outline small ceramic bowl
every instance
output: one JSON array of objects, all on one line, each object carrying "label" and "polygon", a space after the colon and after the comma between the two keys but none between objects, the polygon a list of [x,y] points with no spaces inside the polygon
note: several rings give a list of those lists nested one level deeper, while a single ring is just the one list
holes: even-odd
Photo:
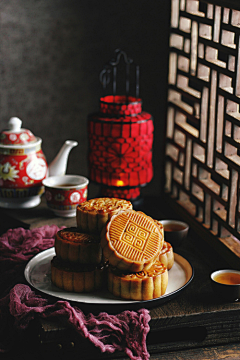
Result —
[{"label": "small ceramic bowl", "polygon": [[85,177],[77,175],[65,175],[61,176],[52,176],[45,179],[42,182],[45,188],[45,195],[48,207],[54,212],[57,216],[70,217],[76,216],[76,209],[77,205],[87,200],[88,186],[89,180]]},{"label": "small ceramic bowl", "polygon": [[225,300],[231,302],[236,301],[240,299],[240,271],[236,270],[225,269],[223,270],[219,270],[212,273],[210,277],[213,291],[220,297]]},{"label": "small ceramic bowl", "polygon": [[181,246],[184,240],[187,236],[189,228],[188,224],[184,222],[176,220],[160,220],[163,226],[164,230],[164,237],[165,241],[170,243],[172,246],[174,251],[177,247]]}]

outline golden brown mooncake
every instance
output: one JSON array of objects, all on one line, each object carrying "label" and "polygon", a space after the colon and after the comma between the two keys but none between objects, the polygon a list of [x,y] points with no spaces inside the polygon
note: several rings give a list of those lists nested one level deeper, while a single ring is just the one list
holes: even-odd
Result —
[{"label": "golden brown mooncake", "polygon": [[165,294],[167,288],[168,282],[168,273],[167,269],[163,264],[158,261],[156,261],[149,270],[145,270],[137,273],[122,274],[119,270],[110,268],[108,270],[108,290],[114,295],[121,298],[131,300],[149,300],[160,297]]},{"label": "golden brown mooncake", "polygon": [[88,265],[78,265],[60,260],[60,259],[55,256],[51,262],[51,280],[53,284],[62,289],[66,291],[80,293],[91,292],[97,290],[102,289],[106,280],[106,264]]},{"label": "golden brown mooncake", "polygon": [[76,216],[77,226],[82,231],[91,233],[100,234],[103,227],[104,227],[111,216],[123,210],[132,209],[132,206],[131,202],[124,199],[112,198],[94,198],[96,199],[91,199],[82,203],[77,206]]},{"label": "golden brown mooncake", "polygon": [[101,245],[103,249],[103,256],[109,263],[111,265],[123,271],[134,272],[138,272],[151,267],[159,255],[163,244],[163,233],[156,224],[153,219],[140,212],[132,210],[126,210],[112,216],[105,227],[103,229],[101,235]]},{"label": "golden brown mooncake", "polygon": [[75,263],[88,264],[93,264],[100,263],[102,259],[102,249],[100,243],[100,239],[98,236],[87,234],[81,233],[78,229],[73,227],[74,228],[66,228],[58,231],[55,237],[55,251],[58,258],[62,260],[71,262]]},{"label": "golden brown mooncake", "polygon": [[162,223],[158,220],[154,219],[155,224],[156,223],[160,230],[161,231],[164,233],[164,229]]},{"label": "golden brown mooncake", "polygon": [[164,241],[162,249],[159,256],[159,261],[165,265],[168,270],[170,270],[172,267],[174,263],[174,254],[173,249],[170,243]]},{"label": "golden brown mooncake", "polygon": [[[159,256],[159,261],[163,263],[167,268],[169,270],[171,269],[174,263],[174,254],[173,249],[170,243],[164,241],[162,249]],[[164,229],[162,223],[158,220],[153,219],[158,226],[160,230],[164,233]]]}]

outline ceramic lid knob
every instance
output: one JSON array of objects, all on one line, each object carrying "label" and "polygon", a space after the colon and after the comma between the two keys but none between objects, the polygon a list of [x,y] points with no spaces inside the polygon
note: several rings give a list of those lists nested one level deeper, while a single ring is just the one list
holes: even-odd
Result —
[{"label": "ceramic lid knob", "polygon": [[22,121],[17,117],[14,117],[10,118],[10,119],[8,123],[9,127],[9,130],[17,132],[18,131],[20,131],[22,123]]}]

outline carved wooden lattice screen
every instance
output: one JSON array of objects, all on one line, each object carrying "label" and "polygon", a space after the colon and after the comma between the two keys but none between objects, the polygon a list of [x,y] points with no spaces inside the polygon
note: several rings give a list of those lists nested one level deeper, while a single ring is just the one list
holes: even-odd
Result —
[{"label": "carved wooden lattice screen", "polygon": [[[187,214],[205,231],[210,235],[216,247],[234,255],[235,260],[234,267],[240,267],[240,206],[239,199],[240,173],[240,58],[240,0],[234,2],[218,1],[172,0],[170,39],[168,102],[166,138],[166,160],[165,164],[166,180],[165,190],[179,207],[185,209]],[[226,7],[235,2],[236,6]]]}]

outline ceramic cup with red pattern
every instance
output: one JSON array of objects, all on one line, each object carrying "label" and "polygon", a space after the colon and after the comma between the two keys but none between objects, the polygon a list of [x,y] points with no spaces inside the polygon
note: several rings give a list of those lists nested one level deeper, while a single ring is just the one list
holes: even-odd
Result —
[{"label": "ceramic cup with red pattern", "polygon": [[45,179],[42,182],[45,188],[45,196],[48,206],[57,216],[70,217],[76,216],[76,209],[77,205],[87,200],[88,186],[89,180],[85,177],[78,175],[64,175],[62,176],[52,176]]}]

